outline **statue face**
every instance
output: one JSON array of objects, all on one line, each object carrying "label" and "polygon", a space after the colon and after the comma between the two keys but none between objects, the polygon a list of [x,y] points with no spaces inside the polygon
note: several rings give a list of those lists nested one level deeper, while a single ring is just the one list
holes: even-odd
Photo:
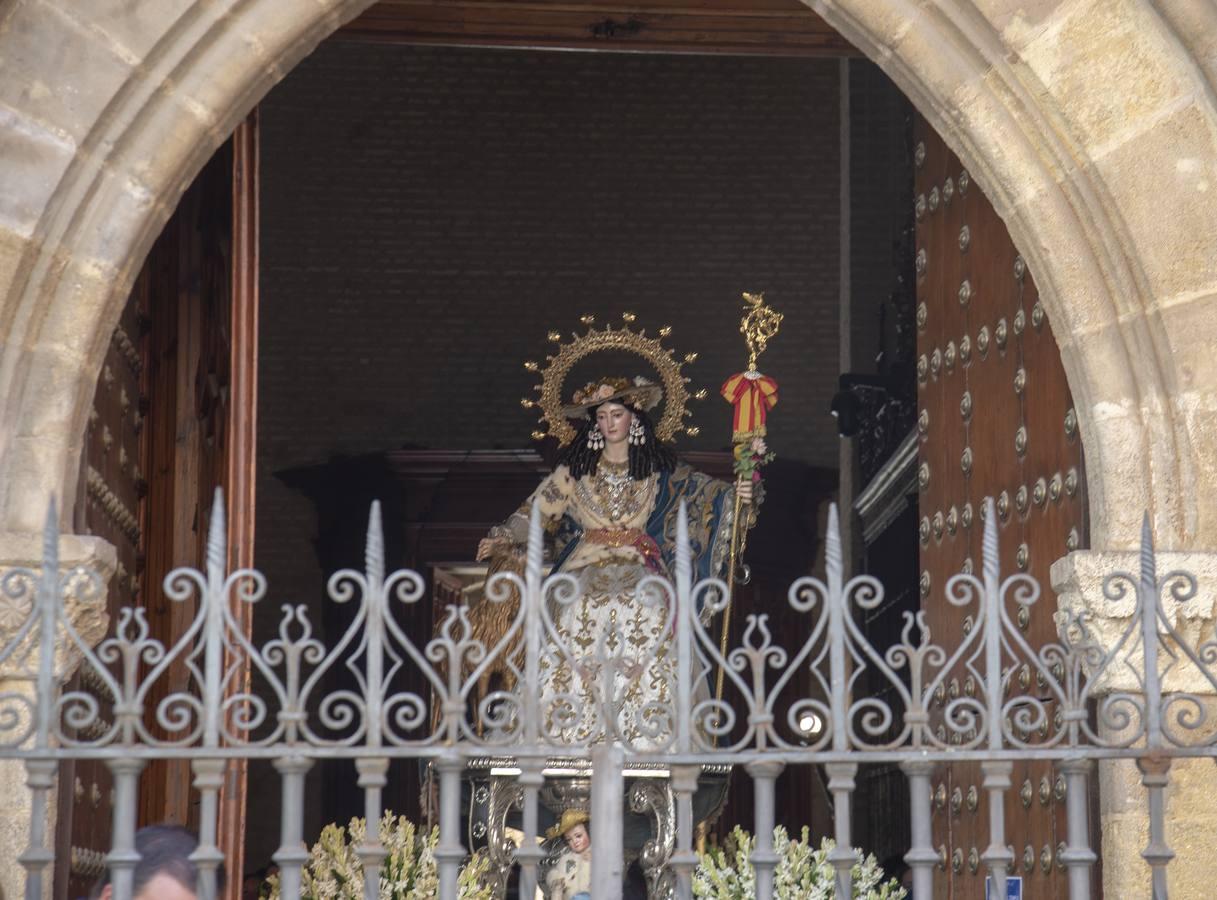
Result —
[{"label": "statue face", "polygon": [[627,440],[630,426],[633,420],[633,413],[626,407],[617,403],[610,402],[602,405],[596,410],[596,421],[607,444],[617,444]]},{"label": "statue face", "polygon": [[576,853],[581,853],[588,849],[590,845],[590,836],[583,824],[578,824],[567,830],[563,836],[570,850]]}]

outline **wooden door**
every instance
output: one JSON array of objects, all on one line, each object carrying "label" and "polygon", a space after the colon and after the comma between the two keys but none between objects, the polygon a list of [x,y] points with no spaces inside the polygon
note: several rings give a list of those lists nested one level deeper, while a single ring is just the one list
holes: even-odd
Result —
[{"label": "wooden door", "polygon": [[[143,578],[146,547],[147,433],[145,426],[148,405],[147,320],[149,278],[141,272],[107,349],[86,430],[78,493],[73,512],[73,531],[102,537],[116,547],[117,567],[108,592],[108,609],[112,629],[120,607],[140,605],[143,598]],[[86,896],[105,870],[104,857],[109,848],[113,785],[108,767],[100,760],[67,760],[60,765],[56,841],[55,898]],[[72,678],[68,690],[88,692],[98,700],[101,709],[98,727],[77,736],[86,740],[106,734],[112,715],[105,684],[89,669]]]},{"label": "wooden door", "polygon": [[[1045,591],[1029,615],[1019,615],[1017,623],[1033,648],[1055,639],[1055,599],[1048,576],[1051,563],[1082,544],[1086,534],[1083,459],[1072,401],[1057,347],[1032,277],[981,188],[923,119],[915,127],[915,195],[917,250],[918,397],[921,600],[936,642],[954,648],[972,624],[942,598],[945,581],[957,571],[981,571],[981,508],[985,497],[996,497],[1003,574],[1026,571],[1038,579]],[[1064,839],[1063,780],[1049,763],[1018,763],[1013,774],[1014,787],[1006,802],[1006,834],[1015,856],[1011,874],[1024,877],[1024,897],[1065,897],[1065,885],[1058,851]],[[934,779],[934,840],[942,857],[945,877],[939,876],[937,897],[984,897],[985,868],[980,858],[990,838],[978,764],[945,766]],[[951,698],[978,692],[974,677],[954,671],[934,705],[937,716]],[[1021,666],[1012,688],[1025,692],[1038,690],[1031,669]]]},{"label": "wooden door", "polygon": [[[97,386],[82,457],[81,487],[74,512],[74,529],[106,538],[117,547],[118,567],[108,595],[112,630],[121,606],[145,607],[153,635],[168,646],[187,627],[197,611],[194,601],[170,602],[161,587],[166,573],[180,565],[201,566],[214,489],[223,485],[229,493],[230,566],[251,564],[253,511],[254,357],[256,349],[256,120],[251,119],[217,152],[185,194],[145,260],[113,336]],[[74,761],[61,765],[56,847],[69,849],[56,860],[54,897],[85,897],[104,872],[111,827],[110,776],[103,762]],[[141,777],[139,823],[175,822],[194,827],[197,814],[188,761],[156,760],[149,764]],[[239,870],[244,796],[243,767],[233,767],[221,804],[229,866]],[[155,733],[154,707],[167,693],[192,689],[184,665],[178,665],[149,693],[147,715]],[[104,688],[82,671],[72,688],[104,693]],[[240,890],[241,878],[231,878],[232,890]]]}]

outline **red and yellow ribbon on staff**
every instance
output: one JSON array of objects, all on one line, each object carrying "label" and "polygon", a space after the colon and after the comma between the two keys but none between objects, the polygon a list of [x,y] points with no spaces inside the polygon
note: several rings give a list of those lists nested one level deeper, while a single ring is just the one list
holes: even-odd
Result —
[{"label": "red and yellow ribbon on staff", "polygon": [[758,467],[773,459],[765,443],[767,414],[778,402],[778,386],[775,379],[758,372],[757,361],[779,329],[783,318],[782,314],[764,304],[764,295],[744,293],[745,311],[740,328],[749,349],[748,370],[731,376],[722,385],[721,395],[733,406],[733,440],[737,480],[759,481]]},{"label": "red and yellow ribbon on staff", "polygon": [[[748,529],[754,520],[754,515],[743,516],[738,487],[746,482],[760,482],[759,468],[774,458],[765,441],[767,415],[778,404],[777,380],[758,372],[757,361],[779,329],[783,318],[782,314],[764,304],[764,293],[752,294],[744,292],[745,312],[739,330],[744,336],[750,353],[747,370],[730,376],[723,384],[721,391],[723,397],[734,409],[733,422],[734,468],[737,486],[727,582],[729,592],[734,590],[737,568],[741,565]],[[731,609],[729,603],[724,612],[720,649],[726,657]],[[716,697],[721,700],[724,674],[720,669],[717,676]],[[748,571],[745,565],[741,572],[741,583],[748,583]]]},{"label": "red and yellow ribbon on staff", "polygon": [[733,431],[733,441],[737,443],[751,439],[757,435],[764,436],[767,413],[777,404],[777,382],[771,377],[752,371],[732,375],[722,386],[722,396],[734,406]]}]

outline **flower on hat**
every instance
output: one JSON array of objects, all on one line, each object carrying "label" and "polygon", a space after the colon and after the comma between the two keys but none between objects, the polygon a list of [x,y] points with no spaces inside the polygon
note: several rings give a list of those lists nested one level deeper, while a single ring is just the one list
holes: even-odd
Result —
[{"label": "flower on hat", "polygon": [[588,383],[572,394],[572,406],[564,408],[563,413],[573,418],[581,418],[588,408],[615,401],[628,406],[635,406],[648,410],[654,407],[662,396],[662,389],[653,382],[643,377],[621,377],[605,376]]}]

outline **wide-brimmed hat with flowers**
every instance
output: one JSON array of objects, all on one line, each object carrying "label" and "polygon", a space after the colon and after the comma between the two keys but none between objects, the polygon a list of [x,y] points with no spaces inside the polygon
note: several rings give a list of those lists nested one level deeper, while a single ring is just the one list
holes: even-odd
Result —
[{"label": "wide-brimmed hat with flowers", "polygon": [[630,379],[622,377],[606,377],[590,382],[580,389],[574,392],[571,403],[563,406],[562,411],[566,417],[576,419],[584,417],[589,411],[609,402],[616,402],[642,410],[649,411],[657,406],[662,398],[663,392],[659,385],[641,376]]},{"label": "wide-brimmed hat with flowers", "polygon": [[584,810],[571,808],[563,811],[559,821],[546,832],[546,840],[553,840],[564,835],[577,825],[586,825],[590,820],[589,813]]}]

